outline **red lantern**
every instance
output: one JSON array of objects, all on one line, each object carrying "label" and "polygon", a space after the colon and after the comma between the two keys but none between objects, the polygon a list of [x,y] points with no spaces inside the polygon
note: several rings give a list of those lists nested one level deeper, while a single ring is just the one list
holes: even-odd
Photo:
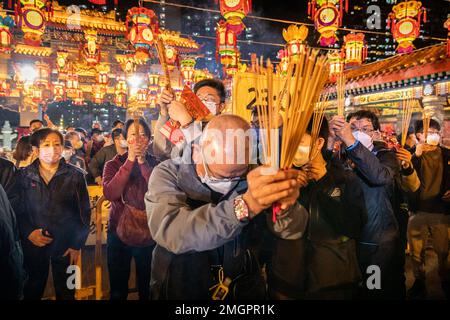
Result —
[{"label": "red lantern", "polygon": [[244,25],[242,20],[251,12],[252,4],[251,0],[220,0],[219,4],[221,13],[224,17],[229,25],[229,28],[234,31],[237,36],[245,29],[245,25]]},{"label": "red lantern", "polygon": [[173,47],[169,47],[171,46],[165,48],[167,49],[165,51],[166,55],[166,60],[169,70],[173,70],[178,63],[178,51]]},{"label": "red lantern", "polygon": [[41,43],[41,38],[45,31],[46,23],[46,19],[44,15],[43,10],[47,11],[49,15],[53,15],[52,3],[51,1],[35,0],[20,0],[16,5],[15,11],[16,21],[17,26],[20,27],[24,34],[24,39],[26,44],[34,46],[39,46]]},{"label": "red lantern", "polygon": [[[345,6],[345,11],[348,12],[348,0],[310,0],[308,4],[308,14],[314,21],[316,30],[321,34],[319,41],[321,46],[330,46],[335,44],[338,39],[336,35],[337,29],[341,26],[344,13],[344,4]],[[339,3],[339,10],[337,6]]]},{"label": "red lantern", "polygon": [[216,46],[217,50],[216,57],[220,56],[220,60],[221,64],[226,65],[230,64],[237,49],[237,36],[235,32],[231,29],[228,23],[222,20],[218,23],[216,34]]},{"label": "red lantern", "polygon": [[345,62],[346,66],[352,67],[361,65],[367,57],[367,47],[364,39],[365,37],[363,33],[350,33],[344,37]]},{"label": "red lantern", "polygon": [[343,51],[335,50],[328,54],[328,58],[330,69],[330,81],[333,81],[332,82],[336,81],[338,75],[344,72],[344,63],[345,59],[344,56],[345,56]]},{"label": "red lantern", "polygon": [[158,29],[158,25],[157,18],[153,10],[148,9],[143,7],[135,7],[128,10],[126,21],[127,31],[127,37],[128,39],[134,47],[136,51],[148,56],[148,53],[155,40],[157,39]]},{"label": "red lantern", "polygon": [[420,35],[420,27],[423,14],[423,21],[427,23],[426,10],[420,1],[407,1],[398,4],[393,7],[388,19],[388,28],[391,28],[394,39],[398,42],[397,53],[411,53],[414,49],[413,41]]},{"label": "red lantern", "polygon": [[0,25],[0,52],[10,52],[11,48],[12,36],[9,30],[9,27],[4,25]]},{"label": "red lantern", "polygon": [[188,86],[192,85],[194,81],[194,77],[195,67],[196,62],[194,58],[186,58],[181,61],[181,71],[183,79],[184,85]]},{"label": "red lantern", "polygon": [[53,84],[53,99],[55,102],[59,102],[65,100],[65,84],[61,82],[58,82]]}]

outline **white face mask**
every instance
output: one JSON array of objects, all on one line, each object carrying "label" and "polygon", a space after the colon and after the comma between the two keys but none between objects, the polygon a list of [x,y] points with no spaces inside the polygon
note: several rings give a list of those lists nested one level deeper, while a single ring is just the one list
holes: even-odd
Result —
[{"label": "white face mask", "polygon": [[437,146],[439,144],[440,140],[440,135],[438,133],[434,133],[432,134],[428,134],[427,137],[426,143],[429,145],[433,146]]},{"label": "white face mask", "polygon": [[204,177],[200,177],[201,182],[216,192],[226,195],[227,194],[238,184],[240,179],[239,177],[233,178],[223,179],[219,179],[212,177],[209,176],[207,167],[206,166],[206,161],[202,150],[201,152],[203,161],[203,165],[205,173]]},{"label": "white face mask", "polygon": [[70,150],[64,150],[62,154],[62,155],[66,161],[69,161],[72,155],[72,151]]},{"label": "white face mask", "polygon": [[203,102],[204,104],[213,115],[217,115],[218,111],[217,104],[215,102],[211,101],[205,101]]},{"label": "white face mask", "polygon": [[104,136],[102,135],[98,135],[100,136],[97,136],[95,140],[98,142],[103,142],[104,140]]},{"label": "white face mask", "polygon": [[43,161],[44,163],[51,164],[58,162],[61,157],[61,153],[55,152],[54,148],[52,147],[42,147],[40,148],[39,149],[39,157],[40,161]]},{"label": "white face mask", "polygon": [[352,133],[355,139],[357,140],[368,149],[371,151],[372,151],[374,147],[372,138],[367,134],[361,131],[353,131]]},{"label": "white face mask", "polygon": [[301,167],[308,163],[309,162],[310,146],[299,146],[295,155],[293,163],[295,167]]}]

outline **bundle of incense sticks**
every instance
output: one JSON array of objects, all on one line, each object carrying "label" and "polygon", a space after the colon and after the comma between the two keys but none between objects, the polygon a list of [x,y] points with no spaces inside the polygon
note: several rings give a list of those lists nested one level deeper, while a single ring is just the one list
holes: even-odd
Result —
[{"label": "bundle of incense sticks", "polygon": [[412,113],[413,108],[416,101],[415,99],[409,99],[402,101],[402,119],[401,140],[401,146],[404,147],[407,137],[411,119]]},{"label": "bundle of incense sticks", "polygon": [[430,121],[430,115],[428,115],[424,110],[422,115],[423,119],[423,132],[425,141],[426,141],[428,134],[429,127]]},{"label": "bundle of incense sticks", "polygon": [[319,55],[319,50],[315,49],[303,49],[300,53],[299,58],[294,61],[289,62],[287,77],[286,91],[290,94],[290,98],[285,100],[285,111],[283,115],[283,126],[281,152],[280,167],[284,169],[292,167],[294,158],[302,138],[313,115],[316,104],[319,100],[323,89],[328,79],[328,64],[326,55]]},{"label": "bundle of incense sticks", "polygon": [[[321,93],[328,79],[328,65],[326,56],[319,55],[319,49],[303,49],[297,58],[289,62],[286,76],[282,78],[281,90],[274,92],[274,76],[273,67],[269,59],[265,68],[262,63],[262,59],[256,60],[255,73],[255,86],[257,93],[257,99],[256,106],[261,134],[261,140],[264,163],[277,169],[279,168],[286,169],[291,167],[298,147],[317,106],[317,125],[320,125],[323,118],[325,103],[328,98],[324,98],[319,104]],[[281,147],[278,132],[278,119],[281,112],[283,113],[283,126],[281,142]],[[267,100],[263,99],[262,92],[267,92]]]},{"label": "bundle of incense sticks", "polygon": [[316,103],[315,110],[314,110],[312,126],[311,135],[310,149],[309,160],[311,160],[315,158],[320,150],[317,150],[317,146],[320,132],[320,128],[321,128],[325,113],[325,111],[329,96],[325,95],[326,96],[321,96],[320,101]]},{"label": "bundle of incense sticks", "polygon": [[342,73],[338,76],[336,84],[337,100],[337,115],[342,116],[344,116],[345,96],[345,86],[346,84],[345,75]]}]

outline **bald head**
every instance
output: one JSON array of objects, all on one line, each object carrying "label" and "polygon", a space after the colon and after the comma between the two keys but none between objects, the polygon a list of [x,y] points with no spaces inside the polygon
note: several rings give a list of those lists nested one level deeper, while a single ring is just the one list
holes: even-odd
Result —
[{"label": "bald head", "polygon": [[238,176],[246,171],[252,158],[252,144],[254,136],[249,124],[246,120],[236,115],[230,115],[226,114],[217,116],[212,119],[205,128],[201,137],[199,147],[194,153],[196,163],[205,163],[210,171],[217,177],[229,177]]}]

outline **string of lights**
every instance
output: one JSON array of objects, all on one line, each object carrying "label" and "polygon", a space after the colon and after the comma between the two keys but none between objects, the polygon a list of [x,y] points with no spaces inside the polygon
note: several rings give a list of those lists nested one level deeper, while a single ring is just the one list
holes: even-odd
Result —
[{"label": "string of lights", "polygon": [[[215,9],[211,9],[198,7],[187,5],[179,4],[165,1],[163,2],[155,0],[142,0],[142,2],[152,3],[165,6],[171,6],[181,8],[189,9],[206,12],[215,13],[220,13],[220,11]],[[303,22],[280,19],[271,18],[252,15],[248,15],[247,18],[275,22],[286,24],[290,24],[311,26],[315,27],[313,23],[307,23]],[[377,31],[356,29],[348,28],[338,28],[338,30],[348,32],[352,32],[390,36],[392,34],[389,32],[381,32]],[[428,37],[424,36],[423,38],[426,39],[440,41],[446,41],[446,39],[434,37]]]}]

